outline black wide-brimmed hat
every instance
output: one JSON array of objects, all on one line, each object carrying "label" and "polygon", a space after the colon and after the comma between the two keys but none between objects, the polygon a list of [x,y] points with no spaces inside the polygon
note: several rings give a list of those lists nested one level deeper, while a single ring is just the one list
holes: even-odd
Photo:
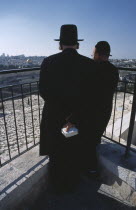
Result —
[{"label": "black wide-brimmed hat", "polygon": [[55,41],[59,41],[63,44],[68,45],[72,45],[77,44],[78,41],[82,41],[85,39],[78,39],[78,35],[77,26],[72,24],[68,24],[66,25],[62,25],[60,31],[60,37],[59,39],[55,39]]}]

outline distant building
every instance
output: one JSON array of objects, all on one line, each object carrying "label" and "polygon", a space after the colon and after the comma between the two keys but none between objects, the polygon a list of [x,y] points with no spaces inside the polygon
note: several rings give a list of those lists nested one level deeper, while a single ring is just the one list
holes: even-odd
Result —
[{"label": "distant building", "polygon": [[4,52],[1,56],[1,57],[5,58],[5,54]]},{"label": "distant building", "polygon": [[33,63],[33,61],[31,59],[27,59],[26,63],[29,65],[32,65]]}]

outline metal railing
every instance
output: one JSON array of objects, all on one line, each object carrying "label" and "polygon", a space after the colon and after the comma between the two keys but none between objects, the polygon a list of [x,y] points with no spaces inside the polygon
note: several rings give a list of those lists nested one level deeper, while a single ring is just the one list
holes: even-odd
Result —
[{"label": "metal railing", "polygon": [[[35,68],[31,69],[26,69],[4,70],[0,72],[1,79],[3,84],[0,88],[0,167],[6,164],[17,157],[26,152],[35,146],[39,144],[39,129],[43,104],[43,100],[40,98],[38,89],[39,83],[38,75],[40,68]],[[26,81],[26,73],[29,73],[30,81]],[[36,78],[32,80],[34,74],[34,70],[36,73]],[[11,82],[12,84],[7,85]],[[19,73],[20,77],[18,75]],[[23,74],[20,73],[25,73]]]},{"label": "metal railing", "polygon": [[[103,136],[109,139],[126,147],[125,157],[126,156],[127,156],[130,149],[131,149],[136,152],[136,148],[133,144],[133,149],[131,146],[132,141],[133,137],[136,118],[135,119],[136,113],[136,69],[132,68],[118,68],[121,74],[123,70],[127,72],[128,75],[128,73],[133,75],[133,81],[127,80],[125,76],[124,75],[124,80],[119,80],[117,89],[116,90],[114,95],[113,106],[112,115],[109,123]],[[136,145],[136,141],[132,143]]]},{"label": "metal railing", "polygon": [[[42,111],[43,106],[44,102],[39,95],[38,86],[39,88],[39,78],[38,76],[40,68],[35,68],[31,69],[24,69],[6,70],[0,71],[0,74],[2,81],[5,79],[5,83],[0,88],[0,167],[6,164],[17,157],[26,152],[37,145],[38,145],[40,132],[39,129]],[[115,93],[113,104],[113,111],[112,116],[110,122],[111,132],[105,131],[104,136],[109,139],[117,143],[122,144],[121,139],[122,130],[123,122],[123,118],[126,114],[125,105],[125,101],[128,96],[132,98],[132,103],[130,109],[129,108],[130,115],[128,131],[128,137],[126,143],[126,155],[131,147],[131,141],[134,127],[136,108],[136,82],[126,81],[119,81],[118,87]],[[28,72],[31,80],[26,82],[25,74],[20,76],[17,80],[15,79],[15,83],[7,84],[9,78],[12,82],[12,76],[14,80],[15,75]],[[116,119],[117,105],[119,100],[122,100],[121,117],[118,119]],[[115,138],[115,132],[114,130],[116,122],[120,119],[120,123],[119,130],[120,128],[119,136]],[[131,69],[119,68],[119,70],[136,71],[136,69]],[[33,76],[34,72],[38,72],[37,73],[36,77]],[[34,79],[32,82],[31,77],[32,75]],[[119,99],[118,96],[119,92],[121,94]]]}]

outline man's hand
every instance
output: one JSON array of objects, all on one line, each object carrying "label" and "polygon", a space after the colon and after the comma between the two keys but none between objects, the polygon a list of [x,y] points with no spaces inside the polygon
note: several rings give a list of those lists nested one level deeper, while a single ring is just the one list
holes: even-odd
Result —
[{"label": "man's hand", "polygon": [[62,127],[65,128],[66,128],[66,132],[68,132],[70,128],[75,127],[75,125],[69,122]]}]

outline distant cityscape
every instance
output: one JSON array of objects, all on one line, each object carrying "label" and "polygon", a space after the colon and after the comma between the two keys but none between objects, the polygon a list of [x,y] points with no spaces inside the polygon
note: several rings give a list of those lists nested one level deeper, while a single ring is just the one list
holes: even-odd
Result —
[{"label": "distant cityscape", "polygon": [[25,56],[24,54],[20,55],[13,56],[5,55],[5,53],[3,53],[0,57],[0,70],[13,69],[25,68],[40,67],[41,64],[43,60],[46,56]]},{"label": "distant cityscape", "polygon": [[114,64],[114,65],[118,67],[131,68],[136,68],[136,59],[110,59],[110,62]]},{"label": "distant cityscape", "polygon": [[[12,56],[6,55],[4,52],[1,56],[0,54],[0,70],[9,69],[29,68],[36,67],[40,67],[41,64],[43,60],[46,56],[25,56],[24,54],[20,55]],[[132,68],[136,68],[136,59],[110,59],[110,60],[115,66],[120,67]]]}]

